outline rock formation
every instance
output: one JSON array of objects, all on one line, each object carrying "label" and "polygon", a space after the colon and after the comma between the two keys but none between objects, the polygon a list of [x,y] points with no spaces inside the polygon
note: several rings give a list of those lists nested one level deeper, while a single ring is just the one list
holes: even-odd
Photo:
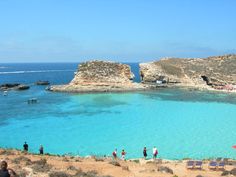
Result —
[{"label": "rock formation", "polygon": [[79,66],[78,72],[76,73],[74,78],[71,82],[70,84],[75,84],[75,85],[88,82],[93,83],[131,83],[131,81],[134,77],[134,74],[132,73],[129,65],[111,62],[99,61],[92,61],[88,62],[82,63]]},{"label": "rock formation", "polygon": [[40,80],[36,82],[35,85],[49,85],[51,83],[48,81],[42,81]]},{"label": "rock formation", "polygon": [[26,90],[30,88],[31,87],[23,84],[15,83],[6,83],[8,84],[4,84],[0,85],[0,90],[6,91],[9,90],[13,89],[14,90]]},{"label": "rock formation", "polygon": [[134,74],[132,73],[129,65],[123,64],[107,61],[100,61],[94,60],[96,61],[91,61],[85,62],[80,64],[76,73],[72,81],[67,85],[61,85],[53,86],[49,87],[49,90],[53,91],[76,92],[101,92],[120,91],[143,90],[146,88],[143,84],[133,83]]},{"label": "rock formation", "polygon": [[157,82],[161,81],[163,83],[179,85],[186,86],[198,86],[207,87],[211,86],[213,87],[224,86],[229,84],[236,85],[236,55],[227,55],[223,56],[220,56],[204,58],[183,59],[179,58],[165,58],[158,61],[147,63],[140,63],[140,73],[144,83],[150,83]]}]

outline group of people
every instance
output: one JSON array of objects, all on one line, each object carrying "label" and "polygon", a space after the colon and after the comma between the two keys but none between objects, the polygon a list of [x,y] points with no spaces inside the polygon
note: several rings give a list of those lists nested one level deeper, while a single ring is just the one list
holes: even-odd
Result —
[{"label": "group of people", "polygon": [[[29,147],[26,141],[23,146],[24,151],[27,152],[28,152]],[[39,154],[44,154],[44,149],[42,145],[40,145],[39,152]]]},{"label": "group of people", "polygon": [[[158,154],[158,151],[156,147],[154,146],[152,150],[153,159],[156,159]],[[144,159],[146,159],[148,155],[147,156],[147,152],[148,150],[145,146],[143,150],[143,155]],[[125,160],[125,157],[126,153],[124,149],[121,151],[121,159],[124,160]],[[116,159],[117,159],[117,149],[115,149],[112,154],[113,158]]]},{"label": "group of people", "polygon": [[[124,160],[125,160],[125,157],[126,153],[124,149],[121,151],[121,159]],[[117,159],[117,149],[115,149],[112,154],[114,159]]]},{"label": "group of people", "polygon": [[[156,159],[157,155],[158,155],[158,151],[156,147],[154,146],[152,150],[153,159]],[[144,159],[146,159],[148,155],[147,154],[148,149],[145,147],[144,146],[143,153]]]},{"label": "group of people", "polygon": [[[158,151],[156,147],[154,146],[152,150],[153,159],[156,159],[158,154]],[[143,155],[144,159],[146,159],[148,155],[147,152],[148,150],[145,146],[143,149]],[[117,150],[116,148],[112,153],[113,158],[116,159],[117,159],[118,155]],[[121,154],[121,159],[124,160],[125,160],[126,153],[124,149],[122,149]],[[26,141],[23,146],[24,151],[27,152],[28,152],[29,147]],[[42,145],[40,145],[39,152],[39,154],[44,154],[44,149]]]}]

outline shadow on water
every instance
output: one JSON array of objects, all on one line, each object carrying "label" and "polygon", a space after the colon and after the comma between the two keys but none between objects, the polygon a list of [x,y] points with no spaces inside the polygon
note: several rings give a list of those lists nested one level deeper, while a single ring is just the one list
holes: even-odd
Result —
[{"label": "shadow on water", "polygon": [[[70,117],[79,116],[77,117],[81,116],[84,116],[88,117],[101,114],[120,114],[120,112],[119,111],[115,111],[101,110],[97,109],[99,110],[79,110],[67,111],[57,112],[59,113],[52,112],[51,115],[54,116],[63,118],[67,118],[69,115],[69,119]],[[48,116],[47,112],[45,115],[46,116]]]},{"label": "shadow on water", "polygon": [[103,95],[95,97],[94,97],[90,105],[89,103],[87,106],[96,107],[102,107],[106,108],[111,107],[122,105],[126,105],[127,103],[123,101],[113,99],[112,96],[108,95]]},{"label": "shadow on water", "polygon": [[207,91],[192,91],[184,89],[161,89],[156,91],[150,92],[144,92],[143,95],[150,99],[159,100],[171,101],[190,102],[212,102],[223,103],[232,104],[236,105],[236,94],[234,93],[218,93]]},{"label": "shadow on water", "polygon": [[124,105],[128,104],[124,101],[120,101],[119,99],[114,99],[112,95],[101,94],[87,95],[86,94],[82,95],[72,94],[58,93],[44,92],[44,94],[38,96],[38,103],[34,104],[28,104],[27,101],[30,97],[22,95],[17,97],[9,95],[9,97],[6,97],[5,102],[2,106],[4,111],[0,111],[0,126],[7,125],[7,120],[13,118],[20,120],[33,119],[48,117],[66,118],[71,117],[88,117],[101,114],[120,114],[120,112],[116,110],[109,109],[116,106]]}]

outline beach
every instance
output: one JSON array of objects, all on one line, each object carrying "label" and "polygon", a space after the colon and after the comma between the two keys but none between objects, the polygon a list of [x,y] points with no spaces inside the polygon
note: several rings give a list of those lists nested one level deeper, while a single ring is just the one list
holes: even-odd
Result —
[{"label": "beach", "polygon": [[[151,160],[137,159],[128,160],[124,161],[118,159],[114,160],[110,157],[99,157],[91,156],[82,158],[78,156],[70,156],[66,155],[62,156],[52,155],[46,155],[28,154],[24,152],[18,150],[14,150],[0,149],[0,159],[8,162],[9,167],[15,170],[19,174],[23,176],[38,177],[50,177],[54,175],[56,177],[59,173],[62,177],[62,173],[66,177],[70,175],[79,176],[79,173],[81,176],[102,177],[150,177],[178,177],[195,177],[199,175],[210,177],[220,177],[224,170],[209,170],[208,165],[210,160],[204,160],[202,169],[186,169],[186,164],[187,160],[180,160],[176,161],[166,160],[157,159],[156,161]],[[236,161],[231,160],[225,167],[225,171],[230,171],[235,167]]]}]

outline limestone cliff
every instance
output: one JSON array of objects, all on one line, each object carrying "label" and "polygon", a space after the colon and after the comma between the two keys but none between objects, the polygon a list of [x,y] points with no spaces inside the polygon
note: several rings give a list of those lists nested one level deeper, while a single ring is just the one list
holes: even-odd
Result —
[{"label": "limestone cliff", "polygon": [[172,83],[177,84],[195,86],[223,86],[229,84],[236,85],[236,55],[227,55],[223,56],[220,56],[204,58],[183,59],[179,58],[165,58],[158,61],[147,63],[140,63],[140,72],[144,82],[148,83],[152,82],[161,81],[168,84]]},{"label": "limestone cliff", "polygon": [[133,83],[132,79],[134,78],[134,74],[132,73],[129,65],[118,63],[106,61],[100,61],[94,60],[96,61],[90,61],[79,64],[78,70],[70,83],[65,85],[52,86],[48,89],[52,91],[75,92],[101,92],[120,91],[143,90],[149,87],[142,84]]},{"label": "limestone cliff", "polygon": [[134,74],[132,73],[129,65],[112,62],[104,61],[99,61],[95,60],[97,61],[91,61],[79,64],[78,70],[70,84],[80,84],[89,82],[92,83],[131,83],[131,81],[134,77]]}]

